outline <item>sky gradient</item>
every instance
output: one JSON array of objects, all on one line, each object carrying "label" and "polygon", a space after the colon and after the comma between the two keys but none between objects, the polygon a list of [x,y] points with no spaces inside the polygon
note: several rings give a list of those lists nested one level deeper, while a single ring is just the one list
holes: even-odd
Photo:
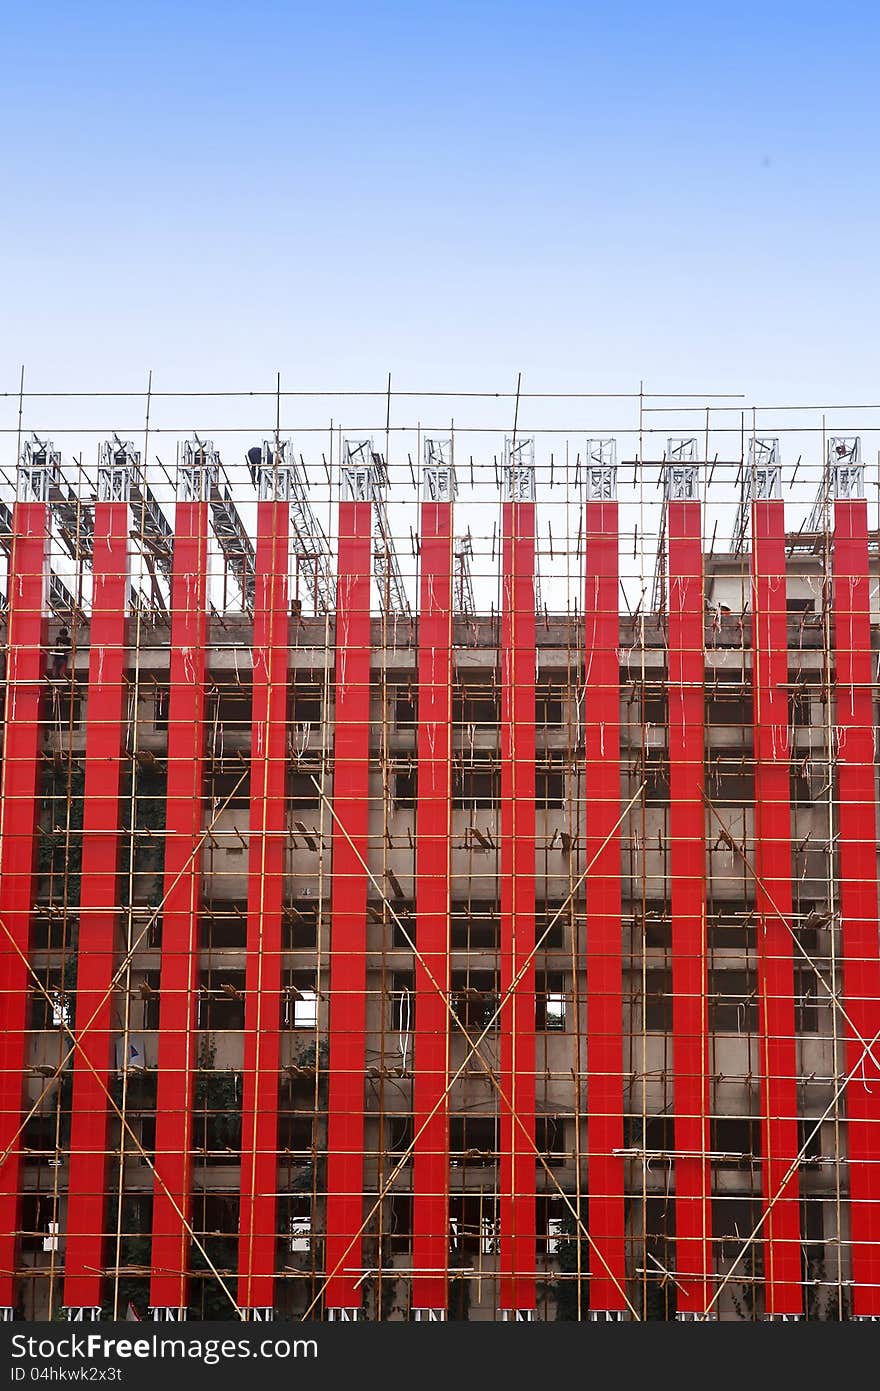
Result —
[{"label": "sky gradient", "polygon": [[750,399],[872,402],[880,399],[877,347],[880,192],[877,169],[880,12],[866,4],[680,4],[361,3],[61,4],[2,5],[3,216],[0,222],[0,390],[14,390],[24,362],[31,389],[142,388],[149,368],[161,388],[267,387],[280,369],[287,386],[382,387],[389,370],[400,388],[509,389],[520,370],[530,390],[628,391],[644,380],[652,391],[744,391]]}]

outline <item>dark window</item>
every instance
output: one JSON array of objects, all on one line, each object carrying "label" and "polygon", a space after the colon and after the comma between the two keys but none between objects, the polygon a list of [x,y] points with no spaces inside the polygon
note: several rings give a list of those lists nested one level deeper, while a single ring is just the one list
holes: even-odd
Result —
[{"label": "dark window", "polygon": [[474,725],[478,727],[497,726],[500,721],[500,693],[497,688],[488,684],[477,684],[463,685],[454,691],[453,714],[454,724],[460,726]]},{"label": "dark window", "polygon": [[815,599],[811,597],[786,598],[786,610],[789,615],[800,615],[806,613],[815,613]]},{"label": "dark window", "polygon": [[394,799],[396,806],[400,809],[415,809],[417,802],[417,771],[413,768],[395,772],[394,779]]},{"label": "dark window", "polygon": [[193,1200],[194,1222],[194,1229],[200,1236],[212,1236],[219,1234],[237,1235],[239,1224],[239,1197],[237,1193],[225,1193],[196,1193]]},{"label": "dark window", "polygon": [[564,770],[545,765],[536,765],[535,780],[535,802],[537,807],[549,809],[562,809],[565,804],[565,792],[566,786]]},{"label": "dark window", "polygon": [[707,720],[711,725],[742,727],[751,730],[753,719],[753,706],[751,693],[744,691],[741,683],[730,683],[729,689],[725,689],[725,683],[719,683],[708,690],[706,702]]},{"label": "dark window", "polygon": [[675,1317],[678,1287],[675,1281],[667,1278],[665,1272],[675,1270],[675,1203],[671,1196],[644,1198],[644,1215],[645,1233],[644,1262],[636,1260],[638,1265],[643,1265],[647,1287],[645,1295],[646,1307],[654,1318],[669,1320]]},{"label": "dark window", "polygon": [[745,971],[733,970],[709,969],[709,1028],[717,1032],[742,1034],[755,1032],[758,1024],[757,997],[751,974]]},{"label": "dark window", "polygon": [[207,705],[207,723],[209,727],[222,726],[227,731],[250,731],[252,721],[252,692],[250,684],[218,684],[209,693]]},{"label": "dark window", "polygon": [[38,949],[54,950],[63,949],[69,942],[71,929],[65,920],[66,914],[52,912],[45,914],[39,913],[34,915],[33,926],[33,948]]},{"label": "dark window", "polygon": [[74,994],[68,987],[68,979],[60,969],[44,970],[36,971],[44,989],[40,989],[32,983],[32,1005],[31,1028],[38,1030],[71,1028],[73,1024],[73,1014]]},{"label": "dark window", "polygon": [[806,952],[812,956],[817,956],[819,952],[819,933],[817,927],[795,924],[793,926],[798,941]]},{"label": "dark window", "polygon": [[[644,1030],[651,1032],[665,1032],[672,1028],[672,993],[671,970],[661,968],[653,968],[645,971],[644,1020]],[[641,980],[637,981],[636,989],[641,990]]]},{"label": "dark window", "polygon": [[380,902],[372,901],[367,904],[368,921],[383,925],[385,938],[391,937],[389,944],[392,950],[406,950],[411,951],[417,935],[415,911],[413,901],[395,897],[392,902],[384,901]]},{"label": "dark window", "polygon": [[818,1161],[822,1156],[822,1127],[818,1117],[801,1117],[798,1121],[798,1140],[799,1150],[803,1156],[803,1161]]},{"label": "dark window", "polygon": [[201,940],[203,948],[245,948],[247,939],[247,903],[236,905],[225,903],[203,910],[201,921]]},{"label": "dark window", "polygon": [[59,1134],[55,1114],[38,1114],[30,1117],[25,1124],[22,1140],[25,1151],[29,1151],[34,1155],[55,1155],[57,1146],[62,1140]]},{"label": "dark window", "polygon": [[284,945],[286,950],[306,950],[316,948],[318,939],[318,909],[316,904],[296,902],[286,907],[284,921]]},{"label": "dark window", "polygon": [[825,1253],[824,1222],[824,1206],[822,1198],[818,1196],[808,1196],[801,1201],[801,1223],[803,1235],[803,1254],[807,1274],[813,1278],[817,1267],[824,1265]]},{"label": "dark window", "polygon": [[496,1117],[469,1114],[465,1116],[450,1116],[450,1163],[452,1167],[467,1166],[484,1166],[494,1164],[498,1156],[498,1123]]},{"label": "dark window", "polygon": [[412,1238],[412,1217],[413,1207],[411,1194],[394,1193],[390,1195],[388,1202],[388,1217],[387,1234],[391,1251],[398,1254],[408,1254],[411,1248]]},{"label": "dark window", "polygon": [[60,1231],[57,1208],[51,1196],[37,1193],[24,1192],[21,1202],[21,1248],[24,1253],[35,1254],[60,1250]]},{"label": "dark window", "polygon": [[818,1000],[819,984],[815,971],[811,968],[802,968],[795,971],[795,1026],[798,1034],[817,1033],[819,1029],[819,1015]]},{"label": "dark window", "polygon": [[396,727],[400,729],[412,729],[417,725],[418,715],[418,709],[417,692],[412,688],[397,688],[394,694],[394,715]]},{"label": "dark window", "polygon": [[240,765],[229,771],[209,772],[206,781],[206,792],[212,810],[248,809],[250,800],[250,775],[247,769]]},{"label": "dark window", "polygon": [[498,770],[490,765],[482,765],[476,763],[455,767],[453,779],[453,806],[472,810],[497,808],[499,800],[500,776]]},{"label": "dark window", "polygon": [[671,923],[668,909],[661,902],[657,903],[647,902],[641,913],[637,914],[634,919],[634,926],[637,936],[641,934],[645,948],[665,948],[671,946]]},{"label": "dark window", "polygon": [[720,1165],[726,1165],[736,1167],[747,1167],[755,1160],[760,1159],[761,1149],[761,1128],[759,1119],[751,1117],[712,1117],[710,1126],[711,1132],[710,1147],[713,1153],[728,1157],[715,1161]]},{"label": "dark window", "polygon": [[193,1111],[193,1150],[199,1154],[201,1163],[214,1166],[230,1165],[239,1162],[241,1147],[241,1076],[229,1071],[200,1071],[196,1076],[195,1097]]},{"label": "dark window", "polygon": [[734,756],[727,758],[716,756],[706,768],[706,791],[713,801],[719,804],[742,805],[754,802],[754,773],[741,756]]},{"label": "dark window", "polygon": [[463,1265],[478,1264],[480,1256],[496,1253],[498,1248],[497,1200],[483,1194],[452,1194],[450,1198],[449,1212],[450,1230],[450,1258],[453,1263]]},{"label": "dark window", "polygon": [[540,949],[549,951],[561,950],[565,947],[570,919],[570,906],[549,903],[536,908],[536,942],[540,942]]},{"label": "dark window", "polygon": [[552,1166],[562,1165],[571,1157],[565,1146],[565,1124],[563,1118],[553,1115],[540,1115],[535,1117],[535,1140],[537,1152]]},{"label": "dark window", "polygon": [[741,915],[719,911],[707,917],[707,938],[711,948],[733,950],[746,950],[755,946],[756,936],[756,914]]},{"label": "dark window", "polygon": [[499,923],[498,910],[490,905],[474,904],[467,908],[457,907],[453,909],[451,920],[451,944],[454,950],[490,950],[497,949],[499,945]]},{"label": "dark window", "polygon": [[323,714],[323,686],[316,682],[296,682],[294,686],[291,717],[295,724],[321,725]]},{"label": "dark window", "polygon": [[[647,1151],[667,1155],[675,1149],[674,1121],[672,1116],[664,1114],[645,1116],[643,1129],[644,1141],[643,1148]],[[641,1117],[637,1118],[641,1125]]]},{"label": "dark window", "polygon": [[154,696],[154,709],[153,722],[156,730],[167,730],[169,713],[170,693],[168,687],[156,685]]},{"label": "dark window", "polygon": [[642,774],[645,784],[644,794],[647,802],[654,803],[668,803],[670,790],[669,777],[669,764],[666,755],[656,750],[648,750],[645,754]]},{"label": "dark window", "polygon": [[199,1022],[198,1027],[204,1030],[219,1030],[226,1029],[239,1030],[244,1028],[245,1001],[244,994],[246,973],[221,966],[200,972]]},{"label": "dark window", "polygon": [[541,1032],[551,1032],[564,1031],[566,1027],[566,1011],[567,1003],[564,991],[564,978],[562,973],[541,972],[536,975],[536,994],[535,998],[536,1010],[535,1028]]},{"label": "dark window", "polygon": [[295,810],[318,809],[321,804],[321,774],[320,769],[317,765],[313,768],[305,769],[301,768],[289,775],[288,797],[291,807]]},{"label": "dark window", "polygon": [[761,1203],[758,1198],[748,1195],[718,1195],[712,1199],[712,1218],[717,1257],[722,1260],[734,1260],[741,1256],[745,1247],[745,1253],[737,1269],[743,1279],[748,1280],[756,1275],[761,1245],[759,1241],[748,1241],[760,1221],[761,1215]]},{"label": "dark window", "polygon": [[408,1154],[408,1163],[411,1158],[411,1148],[414,1136],[414,1124],[412,1115],[400,1114],[389,1116],[386,1121],[385,1134],[385,1141],[389,1154],[399,1157]]},{"label": "dark window", "polygon": [[143,1114],[140,1118],[140,1142],[143,1153],[151,1160],[154,1158],[156,1138],[156,1114]]},{"label": "dark window", "polygon": [[535,698],[536,708],[536,727],[558,728],[562,726],[564,722],[565,703],[564,698],[566,688],[559,684],[542,682],[537,685]]},{"label": "dark window", "polygon": [[280,1111],[278,1119],[278,1148],[281,1153],[293,1154],[300,1157],[311,1156],[313,1145],[314,1114]]},{"label": "dark window", "polygon": [[[576,1222],[571,1210],[561,1196],[556,1194],[538,1194],[536,1210],[538,1247],[538,1255],[556,1256],[560,1254],[560,1249],[573,1241],[576,1228]],[[573,1207],[576,1202],[576,1197],[572,1202]]]},{"label": "dark window", "polygon": [[489,972],[452,972],[452,1009],[461,1024],[473,1031],[479,1032],[489,1024],[498,1009],[499,1001],[496,975]]},{"label": "dark window", "polygon": [[152,1229],[152,1195],[141,1194],[124,1197],[123,1204],[121,1230],[124,1235],[142,1235],[150,1233]]},{"label": "dark window", "polygon": [[645,724],[656,726],[666,726],[668,713],[667,695],[664,689],[647,684],[642,689],[642,719]]}]

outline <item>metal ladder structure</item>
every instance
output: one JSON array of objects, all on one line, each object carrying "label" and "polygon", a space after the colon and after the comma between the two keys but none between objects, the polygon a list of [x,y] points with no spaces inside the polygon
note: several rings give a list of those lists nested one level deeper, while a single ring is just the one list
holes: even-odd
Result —
[{"label": "metal ladder structure", "polygon": [[260,499],[269,495],[265,490],[266,480],[273,480],[276,496],[286,495],[290,508],[291,531],[298,578],[301,574],[305,576],[305,583],[310,592],[314,615],[332,612],[335,606],[335,583],[330,562],[330,545],[310,502],[308,476],[303,460],[295,456],[292,440],[263,441],[262,447],[256,445],[248,451],[246,457],[251,479]]},{"label": "metal ladder structure", "polygon": [[409,619],[413,614],[405,591],[386,509],[384,491],[388,485],[386,461],[382,454],[374,450],[372,439],[345,439],[344,444],[343,468],[351,495],[356,501],[371,501],[373,506],[373,545],[374,571],[379,593],[380,608],[383,616]]}]

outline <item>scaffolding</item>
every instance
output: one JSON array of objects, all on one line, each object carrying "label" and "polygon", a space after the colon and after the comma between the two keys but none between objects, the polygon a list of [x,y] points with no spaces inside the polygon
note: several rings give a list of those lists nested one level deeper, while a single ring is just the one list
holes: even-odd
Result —
[{"label": "scaffolding", "polygon": [[19,1318],[503,1320],[831,1320],[880,1318],[880,1204],[873,1185],[880,1121],[877,756],[880,625],[880,407],[753,407],[738,397],[533,395],[517,390],[468,394],[430,393],[150,393],[144,398],[0,394],[0,567],[3,727],[0,815],[0,1116],[0,1315]]}]

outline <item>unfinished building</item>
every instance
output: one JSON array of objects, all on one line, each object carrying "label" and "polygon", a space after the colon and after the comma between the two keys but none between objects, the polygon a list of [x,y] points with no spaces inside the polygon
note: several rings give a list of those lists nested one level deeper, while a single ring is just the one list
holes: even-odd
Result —
[{"label": "unfinished building", "polygon": [[510,427],[496,436],[343,431],[296,448],[279,424],[237,441],[234,465],[201,433],[178,444],[175,470],[160,469],[149,424],[140,442],[110,433],[75,456],[17,423],[0,524],[5,569],[0,908],[0,1124],[0,1306],[5,1317],[445,1320],[880,1318],[880,1034],[876,742],[880,552],[859,435],[812,433],[804,461],[782,465],[779,436],[736,428],[713,450],[707,432],[566,438]]}]

